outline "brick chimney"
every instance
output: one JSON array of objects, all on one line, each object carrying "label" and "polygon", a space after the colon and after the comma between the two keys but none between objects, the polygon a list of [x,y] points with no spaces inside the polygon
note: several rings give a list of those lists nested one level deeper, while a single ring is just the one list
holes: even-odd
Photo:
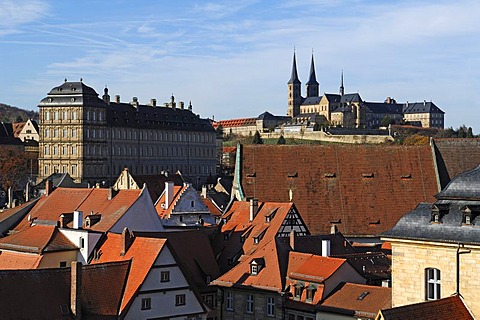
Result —
[{"label": "brick chimney", "polygon": [[53,181],[49,179],[46,182],[46,195],[48,196],[53,190]]},{"label": "brick chimney", "polygon": [[134,237],[127,227],[125,227],[122,232],[122,245],[120,255],[123,256],[125,255],[130,247],[134,240]]},{"label": "brick chimney", "polygon": [[78,320],[81,319],[81,300],[82,292],[81,294],[82,272],[82,264],[77,261],[71,261],[71,283],[70,294],[71,292],[70,301],[70,306],[74,319]]}]

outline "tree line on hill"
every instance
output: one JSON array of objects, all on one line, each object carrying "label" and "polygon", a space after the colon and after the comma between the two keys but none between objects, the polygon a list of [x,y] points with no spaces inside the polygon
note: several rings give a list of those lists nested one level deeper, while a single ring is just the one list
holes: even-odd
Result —
[{"label": "tree line on hill", "polygon": [[31,110],[27,110],[12,106],[6,104],[0,103],[0,122],[10,123],[23,122],[29,119],[38,120],[39,116],[38,112]]}]

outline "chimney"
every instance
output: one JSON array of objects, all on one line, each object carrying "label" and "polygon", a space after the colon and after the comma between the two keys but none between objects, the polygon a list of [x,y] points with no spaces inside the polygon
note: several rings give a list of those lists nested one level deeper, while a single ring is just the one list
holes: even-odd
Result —
[{"label": "chimney", "polygon": [[253,221],[257,213],[258,209],[258,200],[256,199],[250,199],[250,220],[248,221]]},{"label": "chimney", "polygon": [[62,228],[66,228],[67,224],[66,220],[67,220],[65,215],[63,214],[61,214],[60,217],[60,226],[58,227]]},{"label": "chimney", "polygon": [[150,99],[150,105],[154,107],[156,107],[157,102],[156,99]]},{"label": "chimney", "polygon": [[74,319],[81,320],[81,300],[82,292],[81,294],[82,272],[82,264],[77,261],[71,261],[71,285],[70,292],[71,290],[70,302],[70,306]]},{"label": "chimney", "polygon": [[295,230],[292,230],[290,233],[289,238],[290,242],[290,246],[293,251],[295,250],[296,233]]},{"label": "chimney", "polygon": [[330,256],[330,240],[325,239],[322,239],[322,255],[323,257],[327,257]]},{"label": "chimney", "polygon": [[165,184],[165,209],[167,209],[169,207],[173,200],[174,194],[174,182],[172,181],[166,181]]},{"label": "chimney", "polygon": [[120,103],[120,95],[115,95],[115,103],[118,103],[116,104]]},{"label": "chimney", "polygon": [[184,108],[184,102],[182,101],[179,102],[180,106],[180,109],[183,110]]},{"label": "chimney", "polygon": [[49,178],[46,182],[46,195],[48,196],[53,190],[53,181],[50,179]]},{"label": "chimney", "polygon": [[138,97],[133,97],[132,100],[131,105],[135,106],[133,107],[138,107],[139,103],[138,101]]},{"label": "chimney", "polygon": [[9,187],[7,192],[8,194],[8,202],[7,207],[9,208],[13,208],[14,199],[13,198],[13,191],[12,187]]},{"label": "chimney", "polygon": [[334,224],[332,224],[331,227],[330,234],[336,234],[338,231],[338,229],[336,225]]},{"label": "chimney", "polygon": [[426,100],[424,100],[423,103],[424,106],[426,106]]},{"label": "chimney", "polygon": [[204,185],[203,184],[201,194],[202,198],[207,198],[207,187],[208,186]]},{"label": "chimney", "polygon": [[176,107],[175,99],[174,98],[173,93],[170,100],[170,102],[169,106],[173,109],[177,108]]},{"label": "chimney", "polygon": [[193,107],[191,101],[189,103],[188,110],[191,111],[193,110]]},{"label": "chimney", "polygon": [[133,242],[134,238],[134,237],[127,227],[125,227],[122,232],[122,245],[120,255],[123,256],[125,255]]},{"label": "chimney", "polygon": [[76,229],[82,229],[83,223],[83,212],[81,211],[74,211],[73,214],[73,228]]},{"label": "chimney", "polygon": [[30,182],[27,182],[26,186],[25,195],[25,200],[27,203],[30,199]]},{"label": "chimney", "polygon": [[116,189],[115,191],[113,187],[109,187],[108,189],[108,193],[107,200],[112,200],[118,192]]},{"label": "chimney", "polygon": [[103,101],[109,105],[110,105],[110,97],[108,93],[108,89],[106,86],[104,89],[104,95],[102,97]]}]

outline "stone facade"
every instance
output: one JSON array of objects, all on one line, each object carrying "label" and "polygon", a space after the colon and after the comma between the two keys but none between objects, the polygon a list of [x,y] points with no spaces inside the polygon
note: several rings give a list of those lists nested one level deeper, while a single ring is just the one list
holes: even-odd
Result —
[{"label": "stone facade", "polygon": [[[441,271],[441,288],[440,297],[442,298],[450,296],[456,292],[456,254],[458,246],[455,244],[444,244],[432,242],[398,241],[392,241],[392,306],[396,307],[426,301],[426,276],[424,271],[428,268],[435,268]],[[471,246],[467,245],[462,251],[471,250],[470,253],[460,255],[460,292],[463,297],[465,302],[476,317],[480,317],[480,302],[477,298],[480,285],[480,279],[476,276],[480,271],[480,246]]]},{"label": "stone facade", "polygon": [[[282,297],[278,292],[259,290],[244,290],[235,288],[225,288],[223,291],[222,319],[229,320],[235,320],[274,319],[284,319],[282,309]],[[273,315],[267,313],[267,298],[273,299],[273,311]],[[247,300],[249,295],[253,295],[253,308],[252,312],[247,311]],[[231,302],[226,302],[233,297],[233,308],[229,308]]]},{"label": "stone facade", "polygon": [[182,172],[185,178],[197,182],[201,182],[211,175],[216,174],[216,143],[215,132],[208,120],[202,119],[193,113],[190,105],[187,110],[181,101],[178,108],[172,95],[170,103],[160,107],[156,107],[156,101],[152,99],[150,105],[140,105],[135,97],[131,103],[120,103],[120,97],[116,96],[115,101],[111,101],[106,88],[102,100],[94,90],[80,82],[67,82],[52,89],[39,105],[40,123],[39,180],[44,178],[55,172],[69,173],[74,179],[90,183],[111,184],[123,169],[127,166],[132,174],[151,175],[158,174],[163,171]]}]

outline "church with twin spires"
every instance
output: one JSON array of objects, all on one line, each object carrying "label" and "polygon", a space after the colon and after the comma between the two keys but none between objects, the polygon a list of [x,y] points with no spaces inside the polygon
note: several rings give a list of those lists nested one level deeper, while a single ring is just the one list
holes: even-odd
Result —
[{"label": "church with twin spires", "polygon": [[316,78],[313,53],[311,60],[309,78],[306,84],[306,97],[302,96],[301,84],[297,70],[296,55],[294,51],[291,75],[288,83],[288,106],[287,115],[300,122],[313,118],[315,123],[350,128],[378,128],[381,124],[383,119],[387,117],[398,124],[402,123],[429,128],[444,128],[444,112],[431,101],[398,103],[393,99],[389,97],[383,102],[364,102],[358,93],[345,93],[343,81],[343,70],[341,76],[341,82],[338,94],[325,93],[320,96],[320,86]]}]

